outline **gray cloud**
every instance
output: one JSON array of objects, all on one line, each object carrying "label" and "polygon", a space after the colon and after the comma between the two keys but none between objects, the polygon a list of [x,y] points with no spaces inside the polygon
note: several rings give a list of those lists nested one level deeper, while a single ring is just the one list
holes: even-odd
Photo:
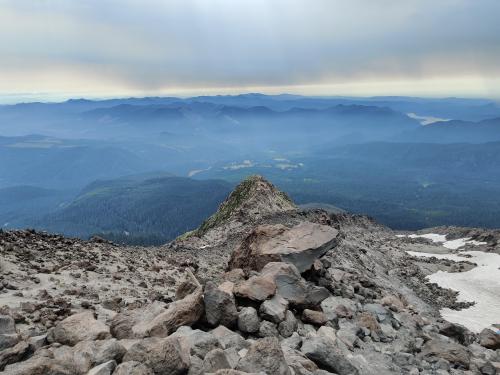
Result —
[{"label": "gray cloud", "polygon": [[411,81],[442,79],[474,79],[476,85],[500,79],[500,2],[496,0],[349,0],[148,0],[94,0],[78,1],[50,0],[5,0],[0,3],[0,92],[25,91],[90,90],[136,90],[145,92],[175,88],[263,87],[305,85],[342,85],[371,81],[386,82],[406,80]]}]

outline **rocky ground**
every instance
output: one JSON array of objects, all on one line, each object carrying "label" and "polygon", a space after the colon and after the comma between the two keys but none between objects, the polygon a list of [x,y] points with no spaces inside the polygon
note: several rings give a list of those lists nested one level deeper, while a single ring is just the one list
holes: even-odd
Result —
[{"label": "rocky ground", "polygon": [[[500,373],[500,335],[487,328],[478,335],[441,319],[437,310],[443,307],[463,308],[465,304],[456,302],[456,293],[426,282],[425,277],[439,270],[462,272],[475,266],[467,261],[456,263],[444,260],[412,258],[405,251],[438,251],[438,246],[427,240],[396,237],[394,232],[365,217],[319,210],[299,211],[286,197],[263,179],[255,177],[241,184],[215,214],[201,228],[162,247],[146,248],[117,246],[97,238],[89,242],[25,230],[0,233],[0,370],[7,374],[59,375],[80,374],[245,374],[495,374]],[[443,233],[485,241],[484,251],[498,251],[496,231],[447,227]]]}]

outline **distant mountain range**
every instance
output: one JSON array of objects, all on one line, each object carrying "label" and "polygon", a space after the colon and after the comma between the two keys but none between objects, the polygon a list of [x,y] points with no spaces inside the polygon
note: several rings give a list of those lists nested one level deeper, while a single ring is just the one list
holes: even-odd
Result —
[{"label": "distant mountain range", "polygon": [[[0,203],[0,225],[20,226],[32,223],[73,235],[87,236],[99,232],[122,236],[125,231],[131,241],[132,226],[141,228],[134,236],[148,236],[158,242],[192,226],[186,221],[167,230],[150,221],[114,209],[119,215],[110,215],[101,222],[98,215],[106,216],[105,201],[124,207],[130,202],[142,202],[139,209],[157,216],[154,206],[162,193],[166,200],[185,202],[162,184],[163,178],[183,177],[223,180],[233,184],[250,174],[262,174],[277,184],[301,204],[318,202],[350,211],[372,215],[385,224],[400,229],[417,229],[436,225],[499,226],[500,198],[500,106],[496,101],[486,99],[386,97],[359,98],[341,97],[308,97],[293,95],[266,95],[255,93],[223,96],[126,98],[102,100],[75,99],[60,103],[27,103],[0,106]],[[85,195],[96,180],[106,180],[106,190],[114,194]],[[96,212],[91,221],[82,223],[82,229],[76,229],[76,213],[90,217],[90,211]],[[207,212],[201,202],[173,206]],[[129,175],[143,176],[131,182]],[[149,186],[145,180],[160,179]],[[157,173],[166,170],[170,177]],[[205,208],[212,207],[215,197]],[[220,198],[227,189],[221,188]],[[199,190],[188,188],[192,194]],[[123,221],[123,215],[132,219]]]}]

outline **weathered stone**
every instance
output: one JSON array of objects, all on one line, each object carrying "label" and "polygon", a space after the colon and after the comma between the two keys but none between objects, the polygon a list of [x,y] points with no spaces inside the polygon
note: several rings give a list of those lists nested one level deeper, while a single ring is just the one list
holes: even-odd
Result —
[{"label": "weathered stone", "polygon": [[159,301],[154,302],[141,308],[132,310],[128,310],[122,313],[116,314],[111,321],[110,330],[113,336],[119,339],[143,337],[144,333],[144,326],[153,320],[157,316],[166,311],[166,304]]},{"label": "weathered stone", "polygon": [[275,324],[271,322],[265,320],[260,323],[259,331],[258,333],[259,337],[278,337],[279,333]]},{"label": "weathered stone", "polygon": [[120,362],[127,351],[116,339],[110,339],[108,340],[84,341],[79,342],[72,348],[70,352],[66,351],[64,347],[55,350],[54,357],[62,362],[70,363],[74,368],[79,370],[79,372],[84,373],[88,371],[92,368],[106,362],[113,361]]},{"label": "weathered stone", "polygon": [[178,338],[169,337],[165,338],[158,338],[146,338],[135,344],[128,350],[123,359],[124,362],[131,361],[141,362],[150,368],[157,375],[183,374],[188,370],[190,363],[189,358],[189,354],[183,350]]},{"label": "weathered stone", "polygon": [[394,295],[388,295],[384,297],[383,297],[381,301],[381,304],[389,308],[393,311],[398,312],[404,310],[405,306],[405,305],[401,299]]},{"label": "weathered stone", "polygon": [[88,375],[109,375],[113,374],[113,372],[117,365],[115,361],[113,360],[112,360],[99,365],[91,369],[87,374]]},{"label": "weathered stone", "polygon": [[169,337],[176,337],[180,338],[184,345],[183,346],[187,351],[188,349],[191,356],[197,356],[202,359],[205,357],[208,352],[217,348],[221,347],[219,340],[212,334],[198,329],[193,331],[190,327],[180,327],[183,328],[189,328],[184,331],[179,329],[173,334]]},{"label": "weathered stone", "polygon": [[257,312],[253,307],[245,307],[241,309],[238,315],[238,329],[243,332],[250,333],[254,333],[259,330],[260,322]]},{"label": "weathered stone", "polygon": [[16,330],[15,323],[14,319],[11,316],[7,315],[0,315],[0,335],[3,334],[16,334]]},{"label": "weathered stone", "polygon": [[332,296],[327,298],[321,302],[321,307],[326,316],[330,320],[334,319],[337,317],[352,318],[353,314],[357,309],[354,301],[346,298]]},{"label": "weathered stone", "polygon": [[168,306],[167,310],[158,315],[149,322],[142,324],[138,324],[133,327],[133,330],[136,336],[143,337],[166,337],[182,326],[187,325],[189,326],[197,322],[202,316],[204,311],[203,296],[201,288],[198,289],[198,290],[181,300],[173,302]]},{"label": "weathered stone", "polygon": [[251,345],[246,355],[238,362],[237,370],[249,372],[262,371],[269,374],[284,375],[289,375],[291,374],[278,341],[276,338],[266,337],[268,338],[259,339]]},{"label": "weathered stone", "polygon": [[323,312],[308,309],[304,309],[302,315],[302,321],[308,323],[316,325],[322,325],[328,322],[328,320],[326,316]]},{"label": "weathered stone", "polygon": [[440,358],[445,360],[456,365],[459,365],[468,370],[470,359],[469,354],[464,347],[460,345],[450,341],[450,342],[442,340],[432,339],[427,342],[423,347],[421,353],[421,357],[425,359],[430,362],[435,362],[435,358]]},{"label": "weathered stone", "polygon": [[218,370],[223,369],[230,369],[231,367],[225,353],[222,349],[215,349],[207,353],[203,361],[203,367],[204,373],[212,373]]},{"label": "weathered stone", "polygon": [[220,326],[211,331],[211,332],[219,341],[223,349],[234,348],[237,350],[240,350],[249,346],[249,343],[239,334],[228,329],[224,326]]},{"label": "weathered stone", "polygon": [[267,279],[261,276],[252,276],[247,280],[237,285],[235,289],[235,295],[242,298],[245,298],[256,301],[264,301],[275,293],[276,289],[276,285],[273,280]]},{"label": "weathered stone", "polygon": [[289,367],[293,370],[295,374],[309,374],[313,373],[318,370],[318,366],[314,362],[307,358],[304,354],[297,350],[286,346],[282,345],[282,349],[287,363]]},{"label": "weathered stone", "polygon": [[213,326],[216,326],[220,324],[230,327],[236,323],[238,316],[234,295],[230,292],[219,289],[213,282],[208,282],[205,287],[204,294],[204,302],[206,318],[208,323]]},{"label": "weathered stone", "polygon": [[286,338],[291,336],[297,329],[298,323],[296,318],[293,313],[289,310],[287,310],[285,314],[285,320],[278,324],[278,330],[280,334],[280,335]]},{"label": "weathered stone", "polygon": [[315,260],[323,255],[336,244],[336,240],[338,235],[338,231],[330,226],[322,225],[309,222],[303,222],[291,228],[288,228],[282,225],[262,225],[256,228],[244,239],[242,243],[233,253],[229,264],[229,268],[237,268],[250,269],[260,271],[268,262],[284,262],[294,264],[300,272],[303,272],[311,267]]},{"label": "weathered stone", "polygon": [[392,317],[392,313],[383,306],[380,304],[367,304],[363,306],[363,310],[367,312],[371,313],[376,317],[379,322],[384,323],[388,323]]},{"label": "weathered stone", "polygon": [[95,319],[93,312],[89,311],[85,311],[68,317],[57,324],[53,329],[49,330],[47,338],[48,342],[57,342],[63,344],[72,346],[81,341],[88,340],[100,340],[110,338],[111,336],[109,327],[102,322]]},{"label": "weathered stone", "polygon": [[361,312],[357,317],[357,322],[360,327],[366,328],[370,330],[372,332],[378,333],[382,330],[376,318],[370,313],[366,312]]},{"label": "weathered stone", "polygon": [[113,375],[154,375],[153,371],[145,365],[137,361],[129,361],[119,364],[113,373]]},{"label": "weathered stone", "polygon": [[347,359],[335,344],[333,340],[323,336],[316,336],[304,340],[300,351],[308,358],[318,365],[322,369],[336,373],[340,375],[355,375],[359,374],[359,370]]},{"label": "weathered stone", "polygon": [[8,365],[22,360],[29,355],[29,344],[23,341],[10,348],[4,350],[0,352],[0,372]]},{"label": "weathered stone", "polygon": [[273,282],[276,287],[276,293],[288,301],[290,305],[302,308],[313,307],[317,306],[331,294],[323,287],[318,287],[304,280],[297,269],[294,265],[281,262],[273,262],[268,264],[261,270],[261,277]]},{"label": "weathered stone", "polygon": [[481,331],[479,335],[480,346],[481,345],[489,349],[496,350],[496,349],[500,349],[500,333],[495,333],[493,330],[486,328]]},{"label": "weathered stone", "polygon": [[5,368],[5,374],[12,375],[75,375],[74,369],[51,358],[43,356],[34,356],[25,361],[10,365]]},{"label": "weathered stone", "polygon": [[460,344],[468,346],[475,341],[475,335],[465,327],[461,325],[453,323],[447,322],[439,327],[439,333],[443,335],[454,339],[460,343]]},{"label": "weathered stone", "polygon": [[259,312],[261,317],[274,323],[279,323],[285,319],[285,314],[288,307],[288,303],[285,299],[278,295],[275,295],[270,299],[263,302],[260,307]]}]

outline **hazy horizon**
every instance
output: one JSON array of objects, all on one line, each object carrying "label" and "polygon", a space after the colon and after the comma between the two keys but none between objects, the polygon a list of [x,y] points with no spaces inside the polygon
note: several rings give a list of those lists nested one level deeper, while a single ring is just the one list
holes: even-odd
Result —
[{"label": "hazy horizon", "polygon": [[444,0],[437,3],[429,0],[334,1],[318,0],[314,5],[304,0],[272,1],[260,0],[168,1],[151,0],[146,2],[108,0],[104,1],[67,2],[58,0],[22,2],[7,0],[0,3],[0,34],[3,40],[0,47],[0,100],[5,101],[27,96],[36,100],[58,100],[80,97],[100,98],[104,97],[187,96],[257,92],[272,94],[284,92],[312,96],[392,96],[500,98],[500,25],[497,21],[500,5],[499,1],[485,0],[479,4],[472,0]]}]

